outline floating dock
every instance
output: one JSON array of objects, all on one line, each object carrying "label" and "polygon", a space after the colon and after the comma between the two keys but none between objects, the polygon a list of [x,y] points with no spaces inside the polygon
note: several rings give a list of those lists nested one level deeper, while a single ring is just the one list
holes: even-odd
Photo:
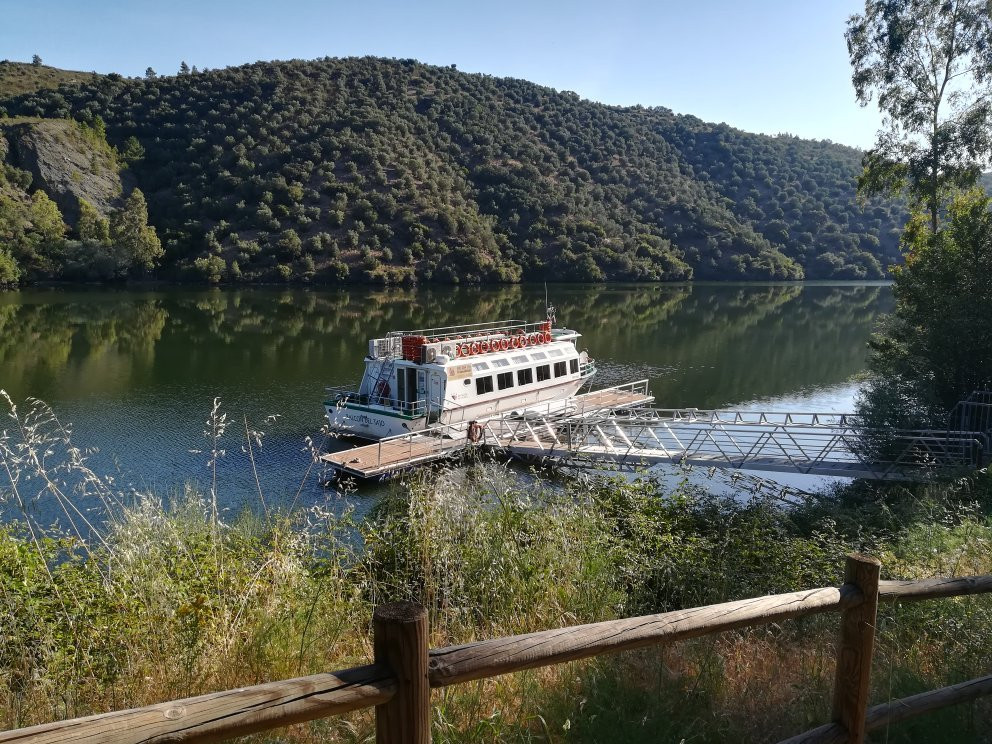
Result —
[{"label": "floating dock", "polygon": [[436,426],[424,432],[393,437],[368,445],[323,455],[322,460],[337,472],[363,478],[384,477],[423,463],[446,458],[470,447],[484,447],[517,458],[574,467],[639,469],[668,464],[883,480],[924,480],[939,472],[966,471],[986,467],[992,460],[992,393],[986,399],[969,399],[959,404],[954,420],[962,429],[934,430],[887,430],[873,433],[884,440],[889,454],[865,453],[864,442],[869,432],[857,415],[838,413],[741,411],[653,408],[646,380],[591,392],[558,402],[476,422],[470,439],[468,423]]},{"label": "floating dock", "polygon": [[[437,425],[425,431],[386,438],[374,443],[322,455],[320,459],[340,474],[346,474],[361,478],[385,477],[418,465],[449,457],[471,446],[500,446],[500,441],[493,441],[497,428],[492,425],[513,417],[506,416],[478,422],[483,429],[482,437],[477,443],[468,439],[468,422],[452,425]],[[643,380],[632,383],[588,392],[566,400],[525,409],[518,414],[519,420],[538,419],[543,422],[566,420],[598,413],[607,413],[649,404],[655,399],[648,391],[648,380]]]}]

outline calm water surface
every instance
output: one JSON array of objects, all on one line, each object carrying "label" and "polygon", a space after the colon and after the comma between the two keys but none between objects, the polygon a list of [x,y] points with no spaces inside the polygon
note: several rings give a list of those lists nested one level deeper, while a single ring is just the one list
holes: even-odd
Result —
[{"label": "calm water surface", "polygon": [[[245,426],[266,431],[257,465],[266,499],[286,503],[298,496],[302,504],[327,498],[315,478],[303,479],[310,459],[304,442],[311,436],[319,445],[324,385],[351,383],[360,377],[367,339],[397,329],[513,318],[536,319],[543,316],[544,287],[513,286],[491,289],[367,290],[208,290],[104,291],[34,290],[0,293],[0,384],[17,402],[33,396],[49,403],[64,422],[72,422],[75,444],[97,449],[90,462],[139,488],[168,493],[188,482],[205,483],[209,476],[203,434],[214,397],[219,397],[230,422],[224,437],[220,497],[231,509],[254,500],[256,488],[243,448]],[[560,323],[584,333],[582,344],[599,363],[598,387],[648,377],[660,406],[706,408],[736,405],[784,410],[849,410],[854,388],[849,379],[864,367],[866,342],[876,320],[893,307],[891,287],[881,284],[678,285],[552,286],[550,292]]]}]

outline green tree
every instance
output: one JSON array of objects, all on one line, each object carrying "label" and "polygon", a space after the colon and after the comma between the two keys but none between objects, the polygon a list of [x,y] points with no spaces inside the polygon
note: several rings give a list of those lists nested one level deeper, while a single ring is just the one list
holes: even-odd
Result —
[{"label": "green tree", "polygon": [[992,134],[992,43],[992,22],[986,0],[866,0],[864,14],[849,17],[846,38],[853,71],[852,80],[860,104],[865,107],[874,97],[885,119],[874,148],[865,154],[858,190],[863,194],[907,193],[912,207],[925,209],[929,214],[932,232],[937,232],[942,207],[955,190],[973,187],[980,173],[980,165],[986,161]]},{"label": "green tree", "polygon": [[101,244],[110,244],[110,223],[85,200],[80,199],[80,217],[77,224],[77,232],[81,240],[88,242],[93,242]]},{"label": "green tree", "polygon": [[147,204],[140,189],[134,189],[128,197],[122,209],[113,213],[110,222],[110,236],[112,241],[125,251],[132,269],[148,271],[152,270],[164,252],[160,241],[153,227],[148,224]]},{"label": "green tree", "polygon": [[918,212],[908,223],[903,239],[907,264],[894,270],[896,309],[872,340],[869,367],[871,377],[860,398],[859,408],[868,428],[947,428],[948,416],[955,403],[974,390],[992,385],[992,327],[987,318],[992,302],[992,201],[977,189],[956,196],[950,203],[945,227],[934,233],[927,214]]},{"label": "green tree", "polygon": [[0,246],[13,257],[22,272],[32,278],[45,278],[55,276],[58,270],[58,256],[64,246],[66,227],[56,204],[43,191],[36,191],[27,202],[6,196],[0,191]]},{"label": "green tree", "polygon": [[42,58],[37,54],[33,54],[31,64],[36,67],[42,65]]},{"label": "green tree", "polygon": [[120,159],[125,167],[129,167],[135,163],[143,159],[145,155],[145,150],[136,137],[130,135],[125,141],[122,149],[119,153]]},{"label": "green tree", "polygon": [[190,69],[184,59],[179,68],[179,75],[186,75],[190,74]]},{"label": "green tree", "polygon": [[212,284],[216,284],[221,281],[228,266],[221,257],[212,254],[208,256],[195,259],[194,263],[194,267],[197,272],[203,279]]},{"label": "green tree", "polygon": [[16,284],[20,277],[20,270],[18,265],[12,254],[6,250],[0,248],[0,286]]},{"label": "green tree", "polygon": [[157,77],[157,73],[155,71],[152,67],[147,67],[145,73],[145,79],[154,79]]},{"label": "green tree", "polygon": [[50,199],[45,192],[38,190],[32,196],[29,212],[34,238],[38,246],[54,246],[62,241],[67,229],[62,216],[55,202]]},{"label": "green tree", "polygon": [[281,254],[285,257],[292,258],[296,258],[300,256],[302,252],[302,242],[295,230],[291,229],[287,229],[282,233],[277,242],[277,246]]}]

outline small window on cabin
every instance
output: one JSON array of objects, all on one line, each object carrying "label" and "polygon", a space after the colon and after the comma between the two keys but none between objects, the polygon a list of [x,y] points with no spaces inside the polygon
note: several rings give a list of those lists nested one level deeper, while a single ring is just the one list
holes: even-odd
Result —
[{"label": "small window on cabin", "polygon": [[513,372],[505,372],[497,374],[497,385],[499,390],[502,390],[513,387]]},{"label": "small window on cabin", "polygon": [[521,369],[517,371],[517,381],[520,386],[532,384],[533,382],[533,371],[530,367],[525,369]]},{"label": "small window on cabin", "polygon": [[492,376],[484,376],[476,379],[476,387],[477,393],[478,395],[494,392]]},{"label": "small window on cabin", "polygon": [[531,358],[534,360],[543,360],[547,359],[547,355],[543,352],[539,352],[531,354]]},{"label": "small window on cabin", "polygon": [[512,357],[512,361],[516,364],[524,364],[528,363],[529,359],[526,355],[520,355]]},{"label": "small window on cabin", "polygon": [[473,370],[477,372],[489,370],[489,365],[485,362],[478,362],[473,364]]},{"label": "small window on cabin", "polygon": [[579,369],[579,363],[577,359],[570,359],[569,362],[569,369],[572,374],[578,373]]},{"label": "small window on cabin", "polygon": [[559,377],[567,375],[567,366],[565,361],[564,361],[554,363],[554,373],[555,377]]},{"label": "small window on cabin", "polygon": [[551,374],[550,365],[541,365],[536,368],[537,372],[537,381],[540,382],[548,380],[551,378]]},{"label": "small window on cabin", "polygon": [[559,349],[555,348],[557,349],[552,349],[548,352],[550,356],[555,357],[559,357],[563,356],[564,352],[563,350]]},{"label": "small window on cabin", "polygon": [[494,366],[498,368],[501,367],[505,367],[510,366],[510,361],[504,358],[496,358],[492,360]]}]

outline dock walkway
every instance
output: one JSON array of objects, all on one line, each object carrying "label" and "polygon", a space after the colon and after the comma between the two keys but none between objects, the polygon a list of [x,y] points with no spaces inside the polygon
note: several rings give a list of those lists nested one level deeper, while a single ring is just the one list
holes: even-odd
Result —
[{"label": "dock walkway", "polygon": [[976,470],[992,463],[992,392],[985,399],[975,395],[959,404],[947,430],[886,430],[876,432],[877,438],[887,443],[885,452],[865,453],[866,424],[856,415],[839,413],[738,411],[654,408],[644,380],[476,422],[482,427],[476,442],[467,439],[468,424],[436,426],[424,432],[390,438],[374,444],[324,455],[322,459],[335,470],[364,478],[388,475],[422,463],[447,457],[470,446],[484,446],[513,457],[575,467],[617,467],[633,469],[669,464],[886,480],[926,480],[936,473]]},{"label": "dock walkway", "polygon": [[[452,425],[436,425],[422,432],[400,435],[383,439],[378,442],[322,455],[320,459],[337,472],[363,478],[384,477],[417,465],[449,457],[470,446],[481,444],[493,444],[489,435],[492,423],[502,418],[477,422],[485,427],[487,436],[478,443],[470,442],[467,437],[468,422]],[[520,413],[519,419],[538,418],[543,421],[554,421],[610,412],[648,404],[655,400],[648,391],[647,379],[637,382],[593,391],[575,396],[566,402],[551,403],[526,409]]]}]

